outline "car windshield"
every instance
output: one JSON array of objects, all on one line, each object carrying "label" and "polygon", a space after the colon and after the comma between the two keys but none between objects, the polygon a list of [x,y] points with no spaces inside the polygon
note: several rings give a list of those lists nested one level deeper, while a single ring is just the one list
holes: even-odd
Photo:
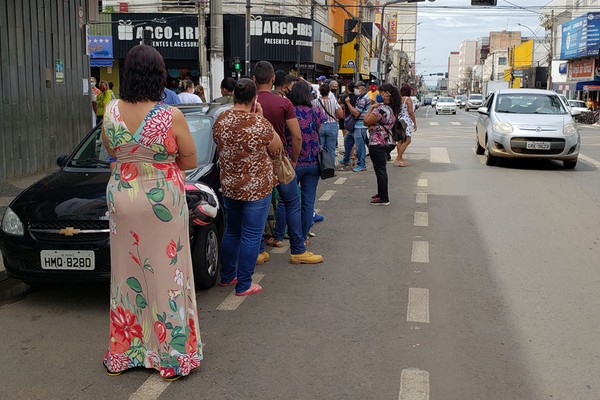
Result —
[{"label": "car windshield", "polygon": [[469,99],[474,100],[482,100],[483,98],[483,96],[479,94],[474,94],[469,97]]},{"label": "car windshield", "polygon": [[[100,125],[98,125],[82,144],[77,148],[68,165],[69,167],[86,168],[108,168],[110,164],[109,161],[109,155],[102,142]],[[204,115],[187,114],[186,117],[196,149],[198,166],[208,165],[213,158],[212,131],[212,118]]]},{"label": "car windshield", "polygon": [[529,93],[499,94],[496,104],[496,112],[501,113],[532,114],[565,114],[567,113],[561,101],[556,95],[552,95]]},{"label": "car windshield", "polygon": [[587,108],[586,103],[582,101],[576,100],[569,100],[568,102],[571,107],[578,107]]},{"label": "car windshield", "polygon": [[213,155],[212,150],[214,146],[212,144],[213,140],[212,133],[212,118],[205,115],[200,115],[188,114],[186,117],[190,130],[193,139],[195,144],[197,156],[197,162],[200,167],[211,163]]},{"label": "car windshield", "polygon": [[109,168],[109,155],[101,140],[101,125],[97,125],[94,129],[91,135],[89,135],[83,143],[77,148],[68,165],[71,167],[86,168]]},{"label": "car windshield", "polygon": [[438,103],[454,103],[454,99],[449,97],[442,97],[438,99]]}]

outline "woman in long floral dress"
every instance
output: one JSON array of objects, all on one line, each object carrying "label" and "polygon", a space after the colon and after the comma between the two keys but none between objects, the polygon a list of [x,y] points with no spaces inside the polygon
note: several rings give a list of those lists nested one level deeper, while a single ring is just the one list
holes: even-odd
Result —
[{"label": "woman in long floral dress", "polygon": [[130,49],[125,62],[120,99],[108,103],[103,122],[103,140],[109,152],[116,162],[107,189],[107,199],[110,213],[111,279],[110,329],[109,344],[104,360],[108,373],[113,376],[134,366],[157,369],[163,378],[171,380],[187,375],[201,363],[202,355],[188,229],[188,211],[184,189],[183,170],[197,166],[194,143],[185,119],[179,110],[160,103],[167,74],[162,56],[150,46],[140,45]]}]

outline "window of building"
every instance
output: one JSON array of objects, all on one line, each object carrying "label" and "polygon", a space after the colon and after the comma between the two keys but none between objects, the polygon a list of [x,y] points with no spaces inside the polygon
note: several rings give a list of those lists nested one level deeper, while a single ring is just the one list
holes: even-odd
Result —
[{"label": "window of building", "polygon": [[499,57],[498,60],[498,65],[506,65],[507,63],[507,58],[505,57]]}]

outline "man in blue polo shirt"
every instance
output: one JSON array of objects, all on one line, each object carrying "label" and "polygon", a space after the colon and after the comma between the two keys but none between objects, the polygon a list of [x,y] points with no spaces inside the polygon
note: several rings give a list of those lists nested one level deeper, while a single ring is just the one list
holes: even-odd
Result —
[{"label": "man in blue polo shirt", "polygon": [[355,107],[350,102],[350,98],[346,97],[345,102],[349,110],[356,120],[354,128],[354,138],[356,149],[357,165],[353,170],[353,172],[363,172],[367,170],[365,160],[366,154],[367,132],[367,128],[364,124],[364,117],[370,106],[371,100],[367,95],[367,88],[365,82],[359,80],[355,85],[354,91],[357,98]]}]

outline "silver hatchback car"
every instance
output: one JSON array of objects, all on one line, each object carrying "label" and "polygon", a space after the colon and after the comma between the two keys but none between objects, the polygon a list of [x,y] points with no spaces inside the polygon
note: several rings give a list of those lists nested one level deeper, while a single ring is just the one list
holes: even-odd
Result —
[{"label": "silver hatchback car", "polygon": [[492,93],[478,110],[479,115],[476,127],[476,154],[486,154],[486,165],[495,165],[499,157],[508,158],[545,158],[562,160],[565,168],[572,169],[576,167],[580,146],[580,135],[572,116],[555,92],[546,90],[532,89],[503,89]]}]

